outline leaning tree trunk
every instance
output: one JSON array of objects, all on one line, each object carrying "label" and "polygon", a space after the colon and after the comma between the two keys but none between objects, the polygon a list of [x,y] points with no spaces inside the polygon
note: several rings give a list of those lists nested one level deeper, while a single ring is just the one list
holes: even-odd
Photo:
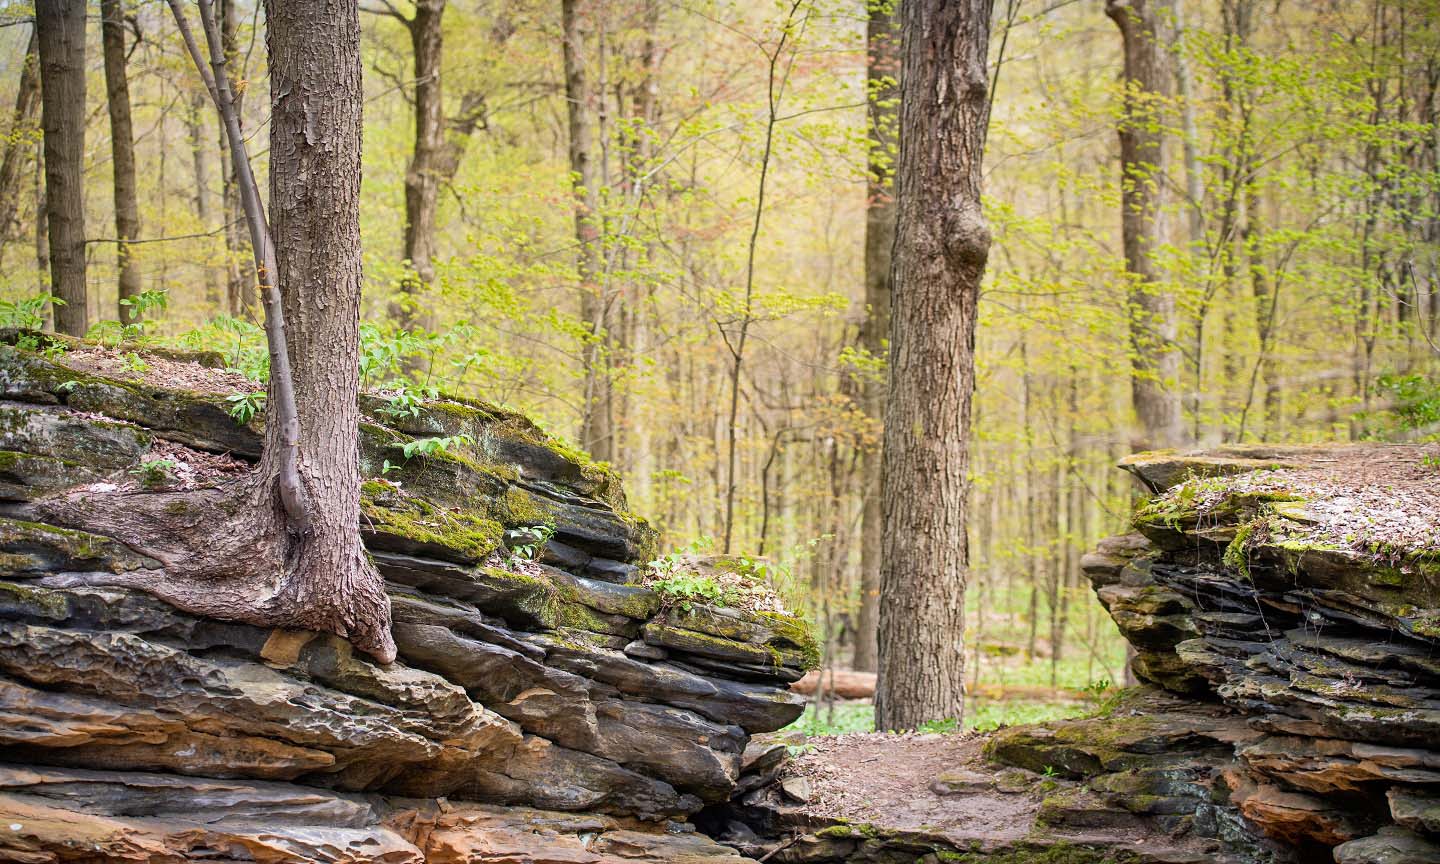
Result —
[{"label": "leaning tree trunk", "polygon": [[907,0],[902,6],[901,126],[896,185],[898,214],[894,252],[890,375],[884,446],[883,510],[884,520],[876,723],[880,729],[913,729],[924,722],[964,716],[963,602],[968,568],[967,538],[968,442],[974,375],[974,338],[979,291],[991,238],[980,204],[982,155],[988,118],[987,53],[992,0]]},{"label": "leaning tree trunk", "polygon": [[56,329],[63,333],[82,337],[88,328],[83,185],[83,166],[85,119],[85,0],[48,0],[36,4],[36,25],[41,78],[47,215],[52,292],[64,303],[55,310]]},{"label": "leaning tree trunk", "polygon": [[129,244],[139,237],[140,229],[136,191],[134,143],[126,66],[125,29],[121,0],[100,0],[103,58],[112,143],[113,188],[119,273],[117,319],[127,323],[139,321],[139,308],[123,302],[137,297],[142,292],[142,272]]},{"label": "leaning tree trunk", "polygon": [[0,245],[8,238],[18,210],[22,180],[21,170],[27,160],[26,153],[32,143],[30,129],[40,97],[37,50],[37,35],[32,31],[22,65],[11,123],[7,130],[4,153],[0,160]]},{"label": "leaning tree trunk", "polygon": [[[870,153],[864,252],[866,316],[860,331],[861,346],[871,357],[885,359],[891,323],[891,254],[895,233],[895,207],[892,177],[898,116],[899,37],[893,9],[889,3],[871,3],[867,28],[868,132]],[[880,552],[883,539],[883,513],[881,503],[881,453],[878,447],[864,456],[860,597],[853,665],[856,670],[873,671],[877,668]],[[873,377],[867,377],[861,388],[861,408],[878,429],[884,421],[885,387]]]},{"label": "leaning tree trunk", "polygon": [[1175,347],[1175,298],[1159,285],[1155,252],[1164,241],[1165,136],[1161,121],[1163,102],[1170,97],[1170,79],[1164,62],[1165,48],[1160,39],[1154,0],[1107,0],[1106,13],[1121,31],[1124,55],[1122,113],[1118,126],[1122,172],[1121,222],[1125,263],[1131,286],[1132,400],[1140,426],[1136,449],[1175,446],[1184,438],[1181,402],[1175,390],[1179,374],[1179,354]]},{"label": "leaning tree trunk", "polygon": [[[185,492],[67,493],[38,505],[47,519],[100,531],[157,560],[162,567],[140,573],[77,573],[67,581],[141,588],[196,614],[264,626],[336,633],[384,663],[395,659],[388,596],[359,536],[358,329],[360,289],[359,200],[362,91],[357,6],[332,0],[268,0],[267,9],[271,88],[270,199],[274,208],[273,232],[268,226],[238,124],[210,0],[198,0],[215,75],[205,81],[225,120],[264,297],[271,369],[264,442],[259,464],[246,480]],[[193,59],[204,69],[199,48],[187,24],[180,0],[169,0]]]},{"label": "leaning tree trunk", "polygon": [[599,462],[614,460],[614,435],[610,427],[612,388],[605,366],[609,325],[608,306],[603,295],[598,166],[593,148],[593,94],[586,71],[587,18],[594,10],[586,0],[562,0],[563,54],[568,123],[570,168],[574,179],[574,220],[578,250],[577,263],[581,320],[588,333],[583,349],[584,396],[582,408],[581,445]]}]

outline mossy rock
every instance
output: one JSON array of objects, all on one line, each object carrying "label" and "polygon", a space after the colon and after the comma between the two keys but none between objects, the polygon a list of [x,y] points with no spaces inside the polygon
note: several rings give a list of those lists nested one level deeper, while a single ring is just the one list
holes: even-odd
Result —
[{"label": "mossy rock", "polygon": [[99,480],[100,473],[78,462],[54,457],[21,452],[0,450],[0,500],[30,500],[54,490]]},{"label": "mossy rock", "polygon": [[[807,621],[798,617],[769,611],[750,611],[715,606],[710,604],[694,603],[687,609],[677,606],[666,609],[656,623],[669,627],[718,639],[760,648],[774,660],[780,660],[781,665],[790,665],[805,669],[817,668],[820,660],[820,648]],[[740,649],[752,656],[760,656],[759,652]],[[737,655],[720,659],[740,659]]]},{"label": "mossy rock", "polygon": [[0,518],[0,577],[9,578],[39,577],[64,572],[125,572],[159,567],[159,563],[137,554],[122,544],[109,538],[80,531],[13,519]]},{"label": "mossy rock", "polygon": [[34,472],[39,466],[32,462],[29,466],[20,464],[24,457],[48,458],[56,462],[54,473],[57,478],[84,473],[95,477],[131,466],[148,450],[154,440],[151,433],[135,425],[82,416],[58,407],[12,404],[0,406],[0,435],[11,454],[0,461],[0,466]]},{"label": "mossy rock", "polygon": [[501,547],[504,531],[503,524],[468,510],[437,507],[427,499],[402,493],[397,487],[380,481],[367,481],[362,486],[362,528],[370,547],[414,555],[422,555],[460,563],[479,563]]}]

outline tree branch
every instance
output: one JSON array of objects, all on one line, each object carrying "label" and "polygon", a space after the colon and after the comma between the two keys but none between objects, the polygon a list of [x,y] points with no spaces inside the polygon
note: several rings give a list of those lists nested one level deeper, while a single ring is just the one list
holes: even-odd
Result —
[{"label": "tree branch", "polygon": [[308,533],[311,523],[306,493],[298,468],[300,429],[281,298],[278,286],[278,266],[274,245],[243,138],[221,39],[209,0],[197,0],[210,55],[209,69],[178,0],[168,0],[184,43],[224,123],[242,205],[250,231],[257,275],[266,313],[264,322],[271,367],[270,384],[271,396],[266,405],[279,429],[278,482],[280,497],[292,530],[298,535]]}]

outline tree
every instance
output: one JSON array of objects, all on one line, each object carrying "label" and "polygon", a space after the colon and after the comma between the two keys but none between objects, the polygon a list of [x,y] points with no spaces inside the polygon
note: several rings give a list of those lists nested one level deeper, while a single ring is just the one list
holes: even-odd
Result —
[{"label": "tree", "polygon": [[[227,291],[225,312],[233,316],[242,315],[253,302],[253,276],[246,259],[253,255],[246,247],[243,206],[241,202],[236,173],[232,166],[222,168],[222,208],[227,265]],[[238,23],[235,0],[219,0],[218,14],[223,51],[228,63],[235,63],[239,55]],[[243,93],[237,92],[233,96],[234,111],[238,124],[243,128]],[[228,160],[222,156],[230,150],[223,119],[220,126],[220,141],[223,166]]]},{"label": "tree", "polygon": [[383,10],[370,10],[393,18],[405,26],[411,41],[414,79],[414,146],[404,180],[405,196],[404,257],[413,271],[401,284],[401,294],[391,305],[390,315],[402,329],[433,326],[433,317],[422,313],[422,296],[435,281],[434,258],[440,168],[445,142],[442,72],[443,41],[442,20],[447,0],[416,0],[412,16],[407,17],[391,4],[385,2]]},{"label": "tree", "polygon": [[142,292],[142,273],[129,244],[138,238],[140,231],[136,190],[134,141],[131,118],[131,107],[126,67],[125,26],[124,13],[121,0],[100,0],[103,58],[112,143],[113,190],[119,272],[118,285],[118,319],[128,323],[137,321],[140,314],[136,305],[124,303]]},{"label": "tree", "polygon": [[266,218],[236,115],[233,89],[211,0],[197,0],[213,72],[209,71],[178,0],[168,0],[187,47],[225,123],[264,302],[270,370],[263,449],[257,466],[243,481],[191,491],[117,495],[68,494],[44,503],[46,517],[95,527],[164,563],[164,569],[143,574],[81,574],[76,581],[138,587],[196,614],[259,625],[339,634],[384,663],[395,659],[388,596],[360,538],[358,318],[360,295],[359,189],[362,93],[357,4],[312,0],[270,0],[266,5],[271,92],[270,197],[274,214],[273,232]]},{"label": "tree", "polygon": [[586,62],[589,16],[594,12],[586,0],[562,0],[562,43],[569,140],[569,156],[574,188],[574,214],[581,321],[588,331],[583,348],[584,388],[582,408],[581,445],[598,461],[614,460],[613,407],[613,388],[607,372],[605,346],[609,330],[609,306],[602,285],[603,257],[599,187],[599,165],[594,149],[593,103],[597,97],[589,83]]},{"label": "tree", "polygon": [[[897,113],[899,37],[895,24],[895,5],[901,0],[869,0],[867,31],[867,63],[869,160],[864,259],[866,316],[860,331],[860,345],[871,358],[886,358],[891,315],[891,254],[895,233],[895,207],[892,178]],[[883,513],[881,505],[881,454],[877,451],[865,455],[863,480],[864,496],[862,519],[860,601],[853,666],[859,671],[876,670],[877,650],[880,550],[883,540]],[[884,388],[876,375],[866,375],[860,393],[861,407],[874,423],[883,423],[885,398]]]},{"label": "tree", "polygon": [[1132,400],[1140,426],[1136,449],[1176,446],[1184,437],[1180,399],[1171,388],[1178,379],[1180,357],[1175,347],[1175,298],[1158,285],[1158,266],[1153,255],[1166,238],[1164,205],[1166,138],[1161,121],[1164,102],[1170,95],[1170,80],[1153,0],[1106,0],[1106,13],[1120,29],[1124,52],[1122,109],[1118,129],[1122,176],[1121,217],[1125,264],[1130,283],[1132,367]]},{"label": "tree", "polygon": [[4,154],[0,158],[0,244],[9,237],[18,209],[22,179],[21,170],[26,160],[25,153],[34,143],[29,131],[40,99],[37,50],[37,34],[32,30],[23,62],[11,121],[5,143]]},{"label": "tree", "polygon": [[927,721],[964,717],[964,601],[968,567],[967,526],[968,456],[977,304],[991,236],[981,206],[981,164],[988,119],[987,56],[992,0],[907,0],[902,6],[902,44],[900,149],[896,175],[897,221],[892,274],[894,293],[883,466],[883,534],[876,725],[883,729],[912,729]]},{"label": "tree", "polygon": [[46,200],[52,292],[64,303],[55,312],[56,327],[62,333],[82,337],[88,328],[85,243],[83,165],[85,121],[85,0],[52,0],[36,4],[36,30],[40,69]]}]

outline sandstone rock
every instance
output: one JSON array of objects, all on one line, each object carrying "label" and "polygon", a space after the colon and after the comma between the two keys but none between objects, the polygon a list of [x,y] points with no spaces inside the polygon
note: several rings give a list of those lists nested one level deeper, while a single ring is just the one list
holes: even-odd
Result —
[{"label": "sandstone rock", "polygon": [[1334,849],[1334,861],[1338,864],[1435,864],[1440,861],[1440,846],[1403,829],[1389,827],[1381,829],[1376,835],[1350,841]]},{"label": "sandstone rock", "polygon": [[1440,796],[1433,791],[1428,792],[1404,787],[1393,787],[1388,791],[1387,796],[1391,815],[1397,824],[1412,831],[1430,835],[1440,835]]}]

